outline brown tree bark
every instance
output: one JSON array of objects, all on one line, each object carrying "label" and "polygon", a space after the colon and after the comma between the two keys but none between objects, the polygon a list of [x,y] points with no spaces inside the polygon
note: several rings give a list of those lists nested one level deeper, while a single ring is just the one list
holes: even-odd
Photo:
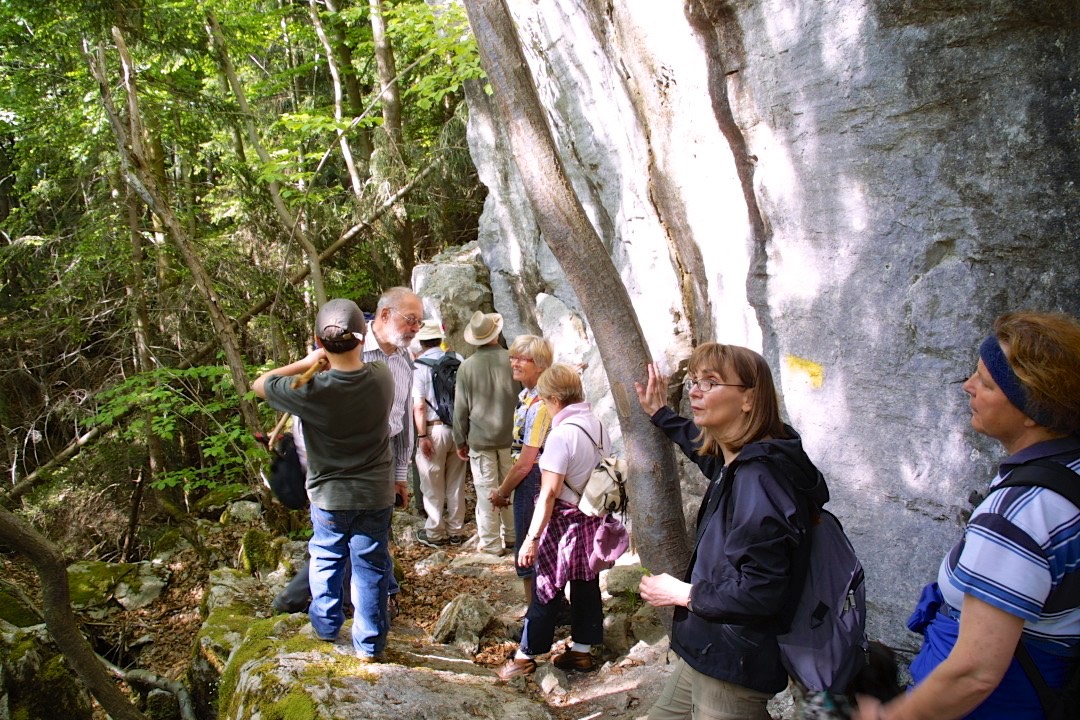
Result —
[{"label": "brown tree bark", "polygon": [[549,129],[510,14],[504,0],[464,0],[493,96],[500,125],[504,129],[543,237],[565,273],[587,315],[607,373],[623,433],[629,467],[630,510],[642,564],[654,573],[669,572],[680,577],[689,558],[679,479],[672,444],[651,422],[634,398],[633,382],[646,378],[650,354],[628,294],[609,255],[568,180]]},{"label": "brown tree bark", "polygon": [[83,635],[71,611],[67,571],[62,556],[50,542],[18,517],[6,509],[0,508],[0,541],[28,557],[35,567],[41,580],[43,600],[43,613],[49,633],[65,658],[91,693],[113,720],[146,720],[144,716],[129,702],[117,687]]},{"label": "brown tree bark", "polygon": [[178,219],[160,189],[148,162],[143,144],[144,135],[141,124],[135,85],[135,71],[122,35],[115,27],[112,33],[123,65],[123,81],[127,97],[129,129],[121,120],[112,100],[109,86],[104,73],[104,53],[99,50],[99,56],[96,60],[87,52],[86,57],[92,73],[99,84],[103,105],[117,141],[121,166],[126,181],[131,188],[161,221],[170,239],[177,248],[189,271],[199,293],[206,305],[218,340],[224,352],[234,385],[240,398],[239,405],[246,424],[252,433],[259,431],[258,415],[252,403],[244,398],[250,390],[244,362],[239,349],[239,343],[231,322],[222,309],[213,283]]}]

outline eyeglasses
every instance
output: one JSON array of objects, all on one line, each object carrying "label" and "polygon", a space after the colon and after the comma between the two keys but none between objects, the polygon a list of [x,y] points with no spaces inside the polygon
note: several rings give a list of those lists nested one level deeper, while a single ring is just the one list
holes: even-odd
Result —
[{"label": "eyeglasses", "polygon": [[510,356],[509,359],[511,363],[534,363],[534,360],[531,358],[520,356]]},{"label": "eyeglasses", "polygon": [[746,388],[750,387],[744,384],[724,383],[703,378],[696,381],[687,376],[683,383],[684,390],[689,394],[696,386],[701,393],[708,393],[718,387],[726,386]]},{"label": "eyeglasses", "polygon": [[405,315],[396,309],[394,308],[390,308],[393,313],[395,313],[399,316],[410,326],[422,326],[422,319],[414,315]]}]

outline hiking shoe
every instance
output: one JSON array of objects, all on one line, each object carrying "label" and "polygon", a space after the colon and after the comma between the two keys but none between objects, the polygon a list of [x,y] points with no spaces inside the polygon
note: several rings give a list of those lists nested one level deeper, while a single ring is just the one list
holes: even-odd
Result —
[{"label": "hiking shoe", "polygon": [[385,653],[378,653],[374,655],[370,655],[358,651],[356,653],[358,662],[362,664],[368,664],[383,663],[387,661]]},{"label": "hiking shoe", "polygon": [[566,671],[589,672],[595,669],[596,665],[590,653],[568,650],[552,658],[552,664],[559,669]]},{"label": "hiking shoe", "polygon": [[419,530],[416,534],[416,541],[424,545],[433,548],[441,547],[447,545],[450,541],[446,538],[441,538],[437,539],[431,537],[426,530]]},{"label": "hiking shoe", "polygon": [[466,538],[461,535],[451,535],[449,538],[449,544],[456,546],[460,545],[464,542]]},{"label": "hiking shoe", "polygon": [[527,658],[523,659],[517,658],[512,658],[495,672],[500,680],[507,681],[517,677],[521,677],[533,674],[536,670],[537,664],[534,659]]}]

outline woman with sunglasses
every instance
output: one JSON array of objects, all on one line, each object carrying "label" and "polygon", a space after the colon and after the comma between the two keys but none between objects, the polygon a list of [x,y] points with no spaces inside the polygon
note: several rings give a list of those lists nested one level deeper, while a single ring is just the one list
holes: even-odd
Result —
[{"label": "woman with sunglasses", "polygon": [[661,695],[648,714],[649,720],[670,720],[707,717],[769,720],[766,701],[787,686],[788,676],[781,663],[776,637],[789,591],[794,554],[804,532],[797,519],[808,503],[821,507],[828,499],[828,490],[820,473],[804,452],[798,434],[780,420],[778,397],[768,365],[758,353],[743,347],[706,342],[691,354],[686,385],[694,420],[684,419],[665,406],[666,382],[655,365],[649,365],[647,385],[635,384],[640,403],[651,418],[711,480],[697,517],[697,538],[690,565],[682,579],[666,574],[643,577],[639,589],[642,599],[655,607],[674,607],[670,647],[680,658]]}]

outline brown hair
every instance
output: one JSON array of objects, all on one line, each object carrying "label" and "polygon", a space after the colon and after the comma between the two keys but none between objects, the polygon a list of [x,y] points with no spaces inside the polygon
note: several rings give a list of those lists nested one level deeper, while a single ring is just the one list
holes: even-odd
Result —
[{"label": "brown hair", "polygon": [[541,398],[554,397],[563,407],[584,401],[584,394],[580,377],[576,371],[568,365],[561,363],[556,363],[542,373],[538,378],[537,387]]},{"label": "brown hair", "polygon": [[779,402],[771,371],[763,357],[759,354],[745,347],[715,343],[705,343],[696,348],[691,355],[688,366],[689,375],[697,377],[707,371],[713,372],[726,382],[737,382],[752,390],[751,409],[745,416],[741,426],[724,432],[702,429],[700,437],[702,444],[701,453],[706,454],[721,455],[721,444],[737,451],[746,445],[768,437],[779,438],[788,437],[780,417]]},{"label": "brown hair", "polygon": [[1066,314],[1028,311],[1004,313],[994,323],[994,333],[1005,351],[1014,372],[1027,392],[1029,416],[1038,416],[1042,425],[1055,432],[1073,436],[1080,435],[1080,322]]}]

